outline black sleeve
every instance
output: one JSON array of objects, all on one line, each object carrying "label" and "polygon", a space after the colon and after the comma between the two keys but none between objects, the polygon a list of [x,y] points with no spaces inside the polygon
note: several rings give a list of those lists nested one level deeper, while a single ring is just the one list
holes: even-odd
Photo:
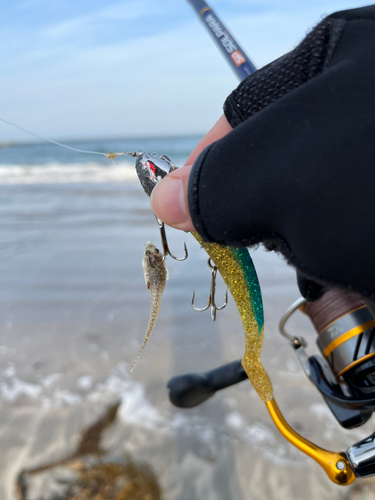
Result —
[{"label": "black sleeve", "polygon": [[247,78],[225,101],[225,115],[234,130],[204,150],[195,162],[189,182],[189,207],[194,226],[206,241],[246,246],[263,242],[267,248],[279,251],[303,274],[322,284],[336,284],[375,298],[375,265],[374,256],[375,237],[373,201],[375,182],[375,6],[335,13],[325,19],[292,51]]}]

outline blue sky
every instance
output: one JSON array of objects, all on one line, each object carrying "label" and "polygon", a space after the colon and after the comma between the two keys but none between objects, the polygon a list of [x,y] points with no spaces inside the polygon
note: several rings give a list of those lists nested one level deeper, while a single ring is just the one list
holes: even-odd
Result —
[{"label": "blue sky", "polygon": [[[3,49],[0,55],[0,117],[16,123],[37,133],[57,139],[100,137],[125,137],[163,135],[204,134],[220,115],[223,101],[238,82],[186,0],[127,0],[123,1],[83,0],[52,2],[48,0],[14,0],[0,3],[0,41]],[[353,0],[257,0],[211,0],[209,3],[258,68],[293,48],[322,17],[336,11],[371,4]],[[0,140],[31,140],[27,135],[0,123]]]}]

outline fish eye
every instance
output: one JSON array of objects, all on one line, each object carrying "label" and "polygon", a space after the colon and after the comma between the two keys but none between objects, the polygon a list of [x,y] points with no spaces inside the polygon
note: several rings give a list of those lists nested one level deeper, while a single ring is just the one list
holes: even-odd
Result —
[{"label": "fish eye", "polygon": [[155,248],[155,253],[157,254],[161,253],[160,252],[158,248]]}]

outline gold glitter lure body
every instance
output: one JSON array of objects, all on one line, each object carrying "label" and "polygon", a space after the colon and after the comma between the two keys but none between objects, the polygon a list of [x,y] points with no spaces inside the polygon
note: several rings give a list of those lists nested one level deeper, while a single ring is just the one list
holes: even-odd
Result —
[{"label": "gold glitter lure body", "polygon": [[273,396],[272,384],[260,361],[264,329],[264,319],[262,299],[259,283],[253,262],[247,249],[220,245],[212,243],[205,243],[197,233],[192,233],[210,257],[220,273],[236,304],[241,317],[245,336],[245,351],[242,361],[242,365],[250,381],[262,400],[266,402],[271,400]]}]

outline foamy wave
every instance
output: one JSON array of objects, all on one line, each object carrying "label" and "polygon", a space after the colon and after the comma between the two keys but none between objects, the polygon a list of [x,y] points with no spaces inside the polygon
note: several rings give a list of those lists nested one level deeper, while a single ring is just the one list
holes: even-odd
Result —
[{"label": "foamy wave", "polygon": [[[3,379],[0,384],[0,400],[20,406],[40,405],[44,410],[51,411],[90,402],[96,405],[107,406],[116,401],[120,401],[119,418],[126,426],[134,425],[166,437],[173,435],[177,432],[189,438],[198,439],[206,445],[218,439],[225,443],[228,439],[241,443],[247,443],[270,460],[276,463],[296,467],[304,467],[309,463],[296,448],[278,437],[276,429],[263,422],[254,422],[249,424],[241,414],[235,410],[227,413],[224,424],[212,421],[208,415],[190,414],[186,412],[158,410],[148,399],[145,385],[133,379],[125,362],[120,362],[111,370],[103,381],[97,383],[91,375],[82,375],[76,382],[76,387],[72,390],[62,387],[64,376],[60,373],[52,373],[32,384],[18,377],[14,364],[10,364],[3,372]],[[324,414],[320,406],[314,405],[315,414]]]},{"label": "foamy wave", "polygon": [[88,163],[81,163],[67,164],[55,162],[42,165],[0,165],[0,185],[31,184],[49,184],[74,183],[128,182],[137,179],[134,162],[123,162],[118,165],[107,165],[94,162]]}]

